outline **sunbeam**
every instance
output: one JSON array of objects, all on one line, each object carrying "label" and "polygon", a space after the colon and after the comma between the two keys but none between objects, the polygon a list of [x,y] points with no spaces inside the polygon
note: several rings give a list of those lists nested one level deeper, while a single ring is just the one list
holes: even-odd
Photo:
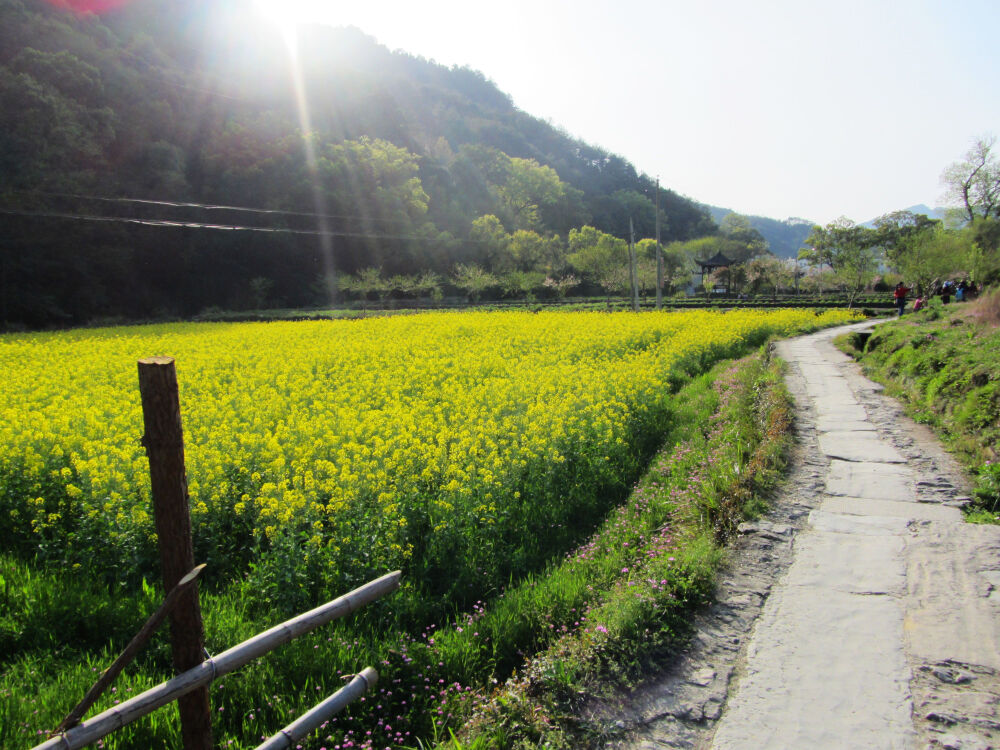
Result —
[{"label": "sunbeam", "polygon": [[316,217],[324,277],[323,281],[331,307],[336,302],[338,289],[332,236],[325,197],[322,190],[315,145],[315,136],[313,132],[306,91],[298,49],[298,37],[294,24],[286,23],[278,25],[288,54],[289,65],[306,162]]}]

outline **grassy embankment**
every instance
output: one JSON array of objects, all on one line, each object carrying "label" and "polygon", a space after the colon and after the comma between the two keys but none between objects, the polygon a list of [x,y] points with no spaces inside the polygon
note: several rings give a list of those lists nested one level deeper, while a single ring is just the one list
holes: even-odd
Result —
[{"label": "grassy embankment", "polygon": [[946,305],[935,299],[930,307],[879,327],[860,351],[857,336],[847,336],[838,342],[843,349],[859,359],[867,375],[886,385],[887,393],[900,399],[912,417],[931,426],[975,479],[974,502],[967,515],[970,521],[1000,523],[1000,458],[997,447],[1000,436],[1000,290],[995,290],[972,302]]}]

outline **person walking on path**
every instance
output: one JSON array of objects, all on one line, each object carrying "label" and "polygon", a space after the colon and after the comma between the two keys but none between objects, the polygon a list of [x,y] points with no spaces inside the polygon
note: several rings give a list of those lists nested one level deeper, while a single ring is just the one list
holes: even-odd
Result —
[{"label": "person walking on path", "polygon": [[897,310],[897,316],[901,317],[905,310],[906,300],[906,296],[910,290],[901,282],[899,282],[894,289],[894,299]]}]

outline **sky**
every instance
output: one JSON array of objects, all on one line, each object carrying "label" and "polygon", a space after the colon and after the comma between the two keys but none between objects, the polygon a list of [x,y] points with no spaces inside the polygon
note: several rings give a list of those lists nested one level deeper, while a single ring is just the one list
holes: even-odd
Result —
[{"label": "sky", "polygon": [[961,159],[977,137],[1000,133],[1000,0],[615,0],[508,0],[502,4],[446,0],[256,0],[271,19],[357,27],[387,46],[442,63],[476,68],[513,98],[514,105],[589,143],[623,156],[664,186],[703,203],[779,219],[798,217],[825,224],[843,215],[858,222],[917,204],[942,205],[941,174],[946,166]]}]

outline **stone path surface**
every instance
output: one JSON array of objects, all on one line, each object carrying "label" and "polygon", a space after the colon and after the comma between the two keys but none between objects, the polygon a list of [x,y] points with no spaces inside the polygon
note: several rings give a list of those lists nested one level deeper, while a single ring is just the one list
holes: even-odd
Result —
[{"label": "stone path surface", "polygon": [[965,502],[961,471],[926,428],[915,424],[831,342],[833,337],[860,324],[778,343],[778,354],[789,363],[788,383],[798,404],[797,449],[789,481],[766,521],[741,525],[741,535],[720,583],[717,602],[698,618],[695,641],[664,675],[636,692],[617,724],[623,738],[608,745],[622,748],[716,748],[720,750],[771,748],[1000,748],[1000,527],[964,524],[960,508]]}]

